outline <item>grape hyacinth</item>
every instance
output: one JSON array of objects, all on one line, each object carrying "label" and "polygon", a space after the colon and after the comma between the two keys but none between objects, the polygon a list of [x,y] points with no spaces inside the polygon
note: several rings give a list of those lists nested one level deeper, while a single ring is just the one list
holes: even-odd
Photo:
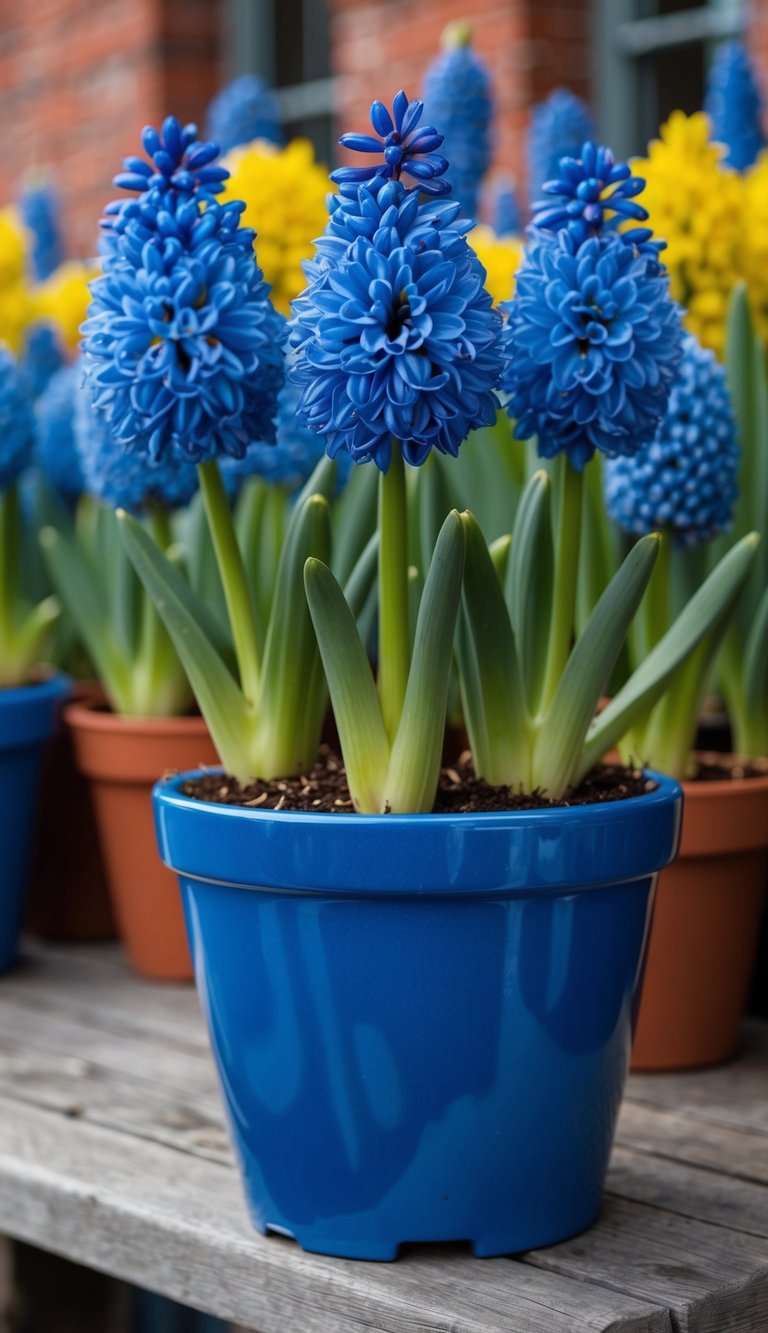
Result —
[{"label": "grape hyacinth", "polygon": [[477,217],[480,186],[490,164],[492,153],[491,129],[493,110],[490,75],[485,65],[472,51],[470,28],[465,24],[448,25],[443,35],[444,50],[429,67],[425,75],[424,102],[428,119],[440,126],[444,137],[443,151],[450,161],[450,172],[453,197],[459,201],[466,216]]},{"label": "grape hyacinth", "polygon": [[[222,476],[229,492],[236,490],[240,483],[249,477],[258,476],[271,484],[279,485],[291,491],[297,490],[306,482],[325,452],[322,438],[302,423],[297,414],[301,395],[298,387],[289,378],[279,393],[276,426],[276,443],[272,445],[256,441],[250,444],[241,460],[223,459],[221,463]],[[346,454],[340,454],[337,460],[341,482],[345,480],[352,462]]]},{"label": "grape hyacinth", "polygon": [[35,421],[33,411],[25,390],[17,362],[10,352],[0,343],[0,491],[6,490],[18,477],[31,460],[35,437]]},{"label": "grape hyacinth", "polygon": [[517,236],[522,232],[522,217],[520,203],[514,181],[508,178],[503,178],[497,182],[493,191],[492,222],[493,230],[498,237]]},{"label": "grape hyacinth", "polygon": [[198,143],[194,125],[183,128],[170,116],[159,132],[145,128],[141,139],[153,163],[130,157],[115,183],[142,194],[109,210],[103,274],[91,284],[92,300],[83,330],[86,371],[93,403],[121,445],[158,461],[174,456],[194,463],[226,454],[239,459],[252,439],[274,440],[275,402],[284,377],[281,347],[285,320],[274,309],[253,252],[254,232],[239,225],[243,205],[236,200],[222,205],[216,199],[228,172],[216,163],[217,145]]},{"label": "grape hyacinth", "polygon": [[82,365],[62,365],[51,378],[36,404],[37,432],[34,461],[48,484],[55,492],[69,500],[75,500],[84,490],[82,468],[76,442],[74,420],[76,391],[82,376]]},{"label": "grape hyacinth", "polygon": [[633,455],[610,460],[605,470],[605,495],[609,513],[616,523],[635,536],[658,530],[669,530],[676,546],[696,546],[729,529],[738,492],[739,454],[737,428],[724,370],[710,350],[702,347],[690,333],[684,340],[683,356],[670,394],[669,406],[652,442]]},{"label": "grape hyacinth", "polygon": [[[412,190],[377,173],[366,185],[343,179],[340,194],[331,202],[328,226],[306,271],[311,284],[294,305],[290,344],[299,352],[292,376],[302,390],[299,417],[323,437],[330,456],[346,451],[357,463],[372,459],[383,473],[389,468],[393,437],[401,442],[404,459],[415,466],[422,464],[432,448],[455,455],[470,429],[494,422],[497,403],[493,392],[500,370],[499,336],[501,320],[484,285],[485,271],[465,238],[472,224],[461,217],[457,201],[419,202],[420,181]],[[412,127],[422,108],[401,94],[395,100],[397,122]],[[383,124],[375,102],[372,123]]]},{"label": "grape hyacinth", "polygon": [[529,183],[529,198],[533,201],[540,199],[544,184],[558,175],[560,162],[563,157],[577,157],[584,142],[595,139],[595,128],[589,110],[583,101],[568,89],[560,88],[550,94],[546,100],[533,106],[527,140],[527,152]]},{"label": "grape hyacinth", "polygon": [[208,109],[206,131],[209,138],[218,144],[222,153],[226,154],[232,149],[261,139],[279,145],[282,141],[279,106],[277,99],[264,80],[253,74],[244,74],[230,81],[212,100]]},{"label": "grape hyacinth", "polygon": [[709,74],[704,107],[712,122],[712,138],[726,146],[725,163],[741,173],[753,164],[766,143],[762,122],[763,106],[759,88],[746,50],[739,41],[728,41],[717,48]]},{"label": "grape hyacinth", "polygon": [[392,113],[379,100],[372,102],[370,120],[377,137],[368,134],[344,133],[338,142],[350,150],[382,156],[383,161],[363,167],[343,166],[332,172],[330,178],[340,186],[370,183],[375,179],[400,180],[402,173],[411,176],[422,193],[440,196],[451,192],[451,184],[443,178],[448,166],[447,160],[436,151],[443,144],[443,135],[430,125],[419,125],[424,109],[422,101],[412,100],[401,90],[395,95]]},{"label": "grape hyacinth", "polygon": [[54,328],[45,323],[38,323],[30,326],[25,333],[25,344],[20,365],[20,370],[26,392],[31,399],[36,400],[44,391],[52,378],[65,363],[59,339]]},{"label": "grape hyacinth", "polygon": [[[539,453],[549,458],[564,451],[575,468],[580,471],[598,449],[609,457],[634,452],[651,441],[667,407],[671,386],[683,351],[679,308],[670,298],[666,274],[659,262],[656,245],[645,228],[638,244],[608,226],[585,236],[578,220],[566,210],[557,230],[547,205],[543,209],[547,228],[539,227],[539,213],[534,216],[525,257],[517,275],[514,299],[505,307],[509,317],[503,333],[505,364],[501,385],[508,395],[507,411],[516,422],[517,438],[537,437]],[[607,151],[585,145],[585,174],[596,161],[608,159]],[[624,170],[615,179],[628,180]]]}]

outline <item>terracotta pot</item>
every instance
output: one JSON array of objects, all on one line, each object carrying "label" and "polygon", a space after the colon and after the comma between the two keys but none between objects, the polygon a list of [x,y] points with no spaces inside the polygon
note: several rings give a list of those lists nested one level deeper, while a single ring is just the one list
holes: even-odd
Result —
[{"label": "terracotta pot", "polygon": [[159,980],[190,980],[192,973],[180,898],[174,875],[161,862],[157,852],[150,792],[155,781],[168,771],[183,771],[218,762],[205,722],[199,717],[169,718],[123,718],[97,708],[92,702],[73,702],[65,709],[65,718],[72,735],[77,765],[90,782],[100,840],[114,910],[130,962],[142,975]]},{"label": "terracotta pot", "polygon": [[719,1063],[733,1056],[737,1049],[764,902],[768,869],[768,776],[750,779],[684,783],[685,798],[681,850],[677,861],[660,875],[631,1065],[634,1070],[663,1070],[693,1068]]},{"label": "terracotta pot", "polygon": [[[29,889],[25,927],[47,939],[66,941],[89,941],[115,938],[116,926],[108,891],[89,784],[76,767],[71,734],[64,725],[59,725],[44,754],[33,867]],[[71,690],[70,701],[103,703],[103,691],[96,682],[75,682]]]}]

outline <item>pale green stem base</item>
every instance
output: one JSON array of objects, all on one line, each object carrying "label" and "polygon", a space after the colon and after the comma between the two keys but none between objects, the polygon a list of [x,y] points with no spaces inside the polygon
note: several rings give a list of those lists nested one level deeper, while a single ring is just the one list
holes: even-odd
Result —
[{"label": "pale green stem base", "polygon": [[211,461],[198,464],[198,475],[231,625],[242,690],[249,706],[254,708],[258,702],[260,686],[260,665],[256,616],[240,547],[238,543],[229,502],[217,463]]},{"label": "pale green stem base", "polygon": [[379,481],[379,652],[378,687],[385,727],[391,744],[396,736],[403,708],[410,666],[409,598],[408,581],[408,533],[405,470],[400,443],[393,439],[391,461],[387,472],[381,474]]}]

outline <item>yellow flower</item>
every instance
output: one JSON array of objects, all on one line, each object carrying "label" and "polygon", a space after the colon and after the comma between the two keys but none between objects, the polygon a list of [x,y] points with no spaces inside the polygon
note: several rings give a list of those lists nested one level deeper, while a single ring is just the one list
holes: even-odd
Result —
[{"label": "yellow flower", "polygon": [[751,307],[757,329],[764,341],[768,342],[768,152],[762,152],[755,165],[744,177],[744,191],[745,195],[743,225],[742,272],[746,282]]},{"label": "yellow flower", "polygon": [[237,199],[245,201],[244,224],[254,228],[257,234],[255,248],[259,264],[272,288],[272,298],[276,307],[286,315],[290,314],[290,303],[304,288],[306,283],[301,266],[302,260],[313,257],[312,241],[323,232],[327,219],[325,201],[329,188],[327,171],[315,162],[311,143],[297,138],[282,150],[262,140],[230,152],[225,162],[231,173],[220,200]]},{"label": "yellow flower", "polygon": [[27,245],[26,234],[13,207],[0,208],[0,343],[6,344],[15,355],[23,349],[24,330],[34,317],[34,306],[25,276]]},{"label": "yellow flower", "polygon": [[468,240],[487,272],[486,287],[492,296],[495,305],[510,299],[514,294],[515,278],[523,256],[523,239],[515,236],[499,237],[490,227],[479,225],[468,235]]},{"label": "yellow flower", "polygon": [[79,342],[79,328],[85,318],[89,301],[88,283],[99,274],[99,266],[95,263],[69,261],[62,264],[42,283],[34,290],[38,315],[52,323],[58,330],[66,349],[75,351]]},{"label": "yellow flower", "polygon": [[725,317],[730,293],[739,276],[744,186],[741,176],[722,164],[724,146],[711,142],[709,119],[701,112],[688,116],[677,110],[661,128],[660,137],[649,145],[648,158],[633,161],[633,171],[647,182],[639,201],[648,209],[654,234],[669,244],[662,257],[669,270],[672,296],[686,306],[685,324],[697,335],[700,341],[722,355],[725,335]]},{"label": "yellow flower", "polygon": [[10,285],[23,281],[25,270],[26,254],[27,250],[26,235],[13,207],[0,208],[0,286]]}]

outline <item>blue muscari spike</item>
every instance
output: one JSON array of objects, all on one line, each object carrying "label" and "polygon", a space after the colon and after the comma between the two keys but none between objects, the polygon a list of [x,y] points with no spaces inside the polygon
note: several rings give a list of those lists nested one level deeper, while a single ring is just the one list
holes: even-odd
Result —
[{"label": "blue muscari spike", "polygon": [[452,193],[469,217],[477,217],[480,186],[491,162],[493,103],[490,72],[469,46],[469,31],[465,25],[453,25],[446,30],[443,40],[445,48],[429,67],[425,76],[424,99],[427,118],[439,128],[444,137],[443,151],[449,162],[448,174],[452,185]]},{"label": "blue muscari spike", "polygon": [[763,107],[760,92],[747,52],[739,41],[731,41],[722,44],[717,50],[709,73],[704,108],[712,122],[712,138],[726,145],[725,163],[742,172],[752,165],[767,142],[763,128]]},{"label": "blue muscari spike", "polygon": [[69,500],[76,499],[83,491],[83,475],[75,438],[74,420],[75,398],[78,383],[82,376],[82,368],[78,365],[62,365],[51,378],[36,404],[36,412],[38,427],[34,461],[47,482],[55,492]]},{"label": "blue muscari spike", "polygon": [[551,93],[546,100],[534,106],[532,110],[527,142],[527,152],[529,183],[529,198],[532,204],[541,197],[543,184],[558,175],[560,159],[564,157],[578,157],[584,141],[596,139],[596,131],[591,115],[585,103],[568,89],[560,88]]},{"label": "blue muscari spike", "polygon": [[520,203],[515,185],[512,179],[503,179],[496,186],[493,197],[493,217],[492,226],[497,236],[501,237],[521,234],[523,227]]},{"label": "blue muscari spike", "polygon": [[38,281],[43,281],[53,273],[63,260],[64,254],[61,232],[59,203],[56,194],[47,182],[28,182],[22,190],[19,201],[19,210],[22,221],[32,236],[31,255],[33,277]]},{"label": "blue muscari spike", "polygon": [[25,343],[20,365],[20,371],[26,392],[32,400],[36,400],[44,391],[51,379],[64,363],[64,357],[59,339],[55,330],[47,323],[37,323],[30,326],[25,333]]},{"label": "blue muscari spike", "polygon": [[230,81],[209,104],[206,129],[208,137],[218,143],[223,153],[227,153],[232,149],[258,139],[280,144],[283,138],[280,123],[280,111],[277,99],[264,80],[253,74],[245,74]]}]

